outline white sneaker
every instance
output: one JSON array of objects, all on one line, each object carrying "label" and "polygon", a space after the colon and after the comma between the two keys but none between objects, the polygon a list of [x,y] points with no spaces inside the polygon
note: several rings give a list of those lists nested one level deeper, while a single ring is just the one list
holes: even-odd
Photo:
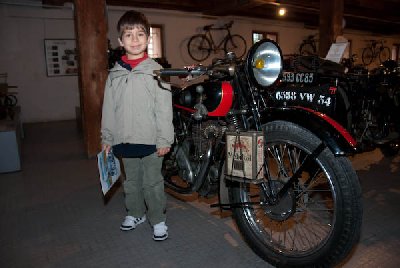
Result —
[{"label": "white sneaker", "polygon": [[168,231],[167,233],[168,228],[165,224],[165,222],[161,222],[153,226],[153,239],[156,241],[162,241],[168,238]]},{"label": "white sneaker", "polygon": [[132,216],[126,216],[123,222],[120,227],[120,229],[124,231],[128,231],[134,229],[140,224],[146,221],[146,215],[142,216],[144,217],[136,218]]}]

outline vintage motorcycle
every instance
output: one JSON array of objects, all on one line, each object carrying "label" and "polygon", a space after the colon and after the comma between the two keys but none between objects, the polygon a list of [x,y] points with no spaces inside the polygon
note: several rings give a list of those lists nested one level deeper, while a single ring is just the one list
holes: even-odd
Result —
[{"label": "vintage motorcycle", "polygon": [[295,55],[286,59],[282,79],[275,85],[275,89],[271,95],[269,105],[280,106],[304,106],[322,112],[333,118],[346,128],[357,141],[359,153],[379,148],[385,155],[390,156],[398,153],[400,149],[400,105],[400,69],[394,61],[386,61],[378,68],[368,71],[364,66],[354,65],[355,55],[340,64],[322,59],[317,56],[303,56]]},{"label": "vintage motorcycle", "polygon": [[385,155],[393,155],[398,153],[400,148],[400,69],[394,61],[390,60],[384,62],[381,66],[370,71],[363,68],[350,68],[345,80],[344,85],[348,98],[351,103],[351,124],[350,131],[360,144],[360,149],[365,150],[373,149],[379,147]]},{"label": "vintage motorcycle", "polygon": [[357,143],[342,126],[326,115],[308,108],[296,107],[271,107],[267,105],[267,94],[261,94],[280,79],[282,71],[282,54],[278,45],[270,40],[262,40],[252,46],[244,60],[237,59],[231,52],[223,59],[217,59],[209,66],[198,65],[179,69],[162,69],[154,74],[161,80],[168,80],[172,76],[188,77],[192,84],[181,88],[173,88],[174,124],[176,141],[170,154],[165,157],[163,167],[166,186],[181,194],[197,192],[202,196],[209,197],[218,195],[219,202],[211,206],[231,210],[238,228],[251,249],[267,262],[278,267],[330,267],[342,261],[350,252],[359,239],[362,217],[361,187],[357,176],[346,156],[354,152]]}]

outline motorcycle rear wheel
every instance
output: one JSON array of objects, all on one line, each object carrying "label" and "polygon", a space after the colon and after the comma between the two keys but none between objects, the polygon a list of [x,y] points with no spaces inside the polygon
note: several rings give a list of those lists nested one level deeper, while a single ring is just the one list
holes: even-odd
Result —
[{"label": "motorcycle rear wheel", "polygon": [[276,121],[264,125],[265,137],[264,155],[272,181],[265,180],[264,184],[235,183],[229,190],[230,201],[235,204],[240,203],[245,205],[233,208],[233,215],[240,231],[253,251],[269,263],[278,267],[331,267],[345,258],[359,239],[362,217],[361,188],[356,174],[347,158],[343,157],[335,157],[328,148],[324,149],[301,175],[298,181],[279,202],[274,205],[269,205],[267,195],[276,192],[281,189],[290,176],[297,170],[305,156],[310,154],[321,142],[313,133],[295,124],[283,121]]}]

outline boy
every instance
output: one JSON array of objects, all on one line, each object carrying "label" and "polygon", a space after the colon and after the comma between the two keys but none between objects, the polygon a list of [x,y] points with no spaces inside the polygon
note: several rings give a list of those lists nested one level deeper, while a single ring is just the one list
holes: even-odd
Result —
[{"label": "boy", "polygon": [[125,195],[125,204],[128,214],[119,228],[124,231],[132,230],[138,225],[146,221],[146,216],[153,228],[153,240],[160,241],[167,239],[168,234],[165,222],[166,197],[164,191],[163,177],[161,173],[161,167],[164,155],[168,153],[174,138],[172,120],[172,104],[170,88],[166,83],[162,85],[153,77],[153,71],[161,69],[160,65],[147,56],[146,50],[149,41],[150,27],[146,18],[142,13],[134,11],[127,11],[118,22],[119,42],[126,52],[110,71],[106,84],[104,96],[101,127],[102,141],[102,148],[108,153],[112,147],[114,154],[121,157],[125,169],[126,179],[123,184]]}]

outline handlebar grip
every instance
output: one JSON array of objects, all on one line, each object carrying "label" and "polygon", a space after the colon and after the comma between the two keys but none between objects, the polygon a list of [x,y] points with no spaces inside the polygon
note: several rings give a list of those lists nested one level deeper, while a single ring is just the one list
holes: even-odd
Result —
[{"label": "handlebar grip", "polygon": [[189,70],[187,69],[162,69],[158,71],[154,71],[154,74],[158,76],[187,76],[191,75],[196,76],[202,75],[204,74],[206,70],[200,69]]},{"label": "handlebar grip", "polygon": [[190,74],[190,72],[188,70],[184,69],[160,69],[162,70],[154,71],[154,72],[156,75],[161,76],[186,76]]}]

